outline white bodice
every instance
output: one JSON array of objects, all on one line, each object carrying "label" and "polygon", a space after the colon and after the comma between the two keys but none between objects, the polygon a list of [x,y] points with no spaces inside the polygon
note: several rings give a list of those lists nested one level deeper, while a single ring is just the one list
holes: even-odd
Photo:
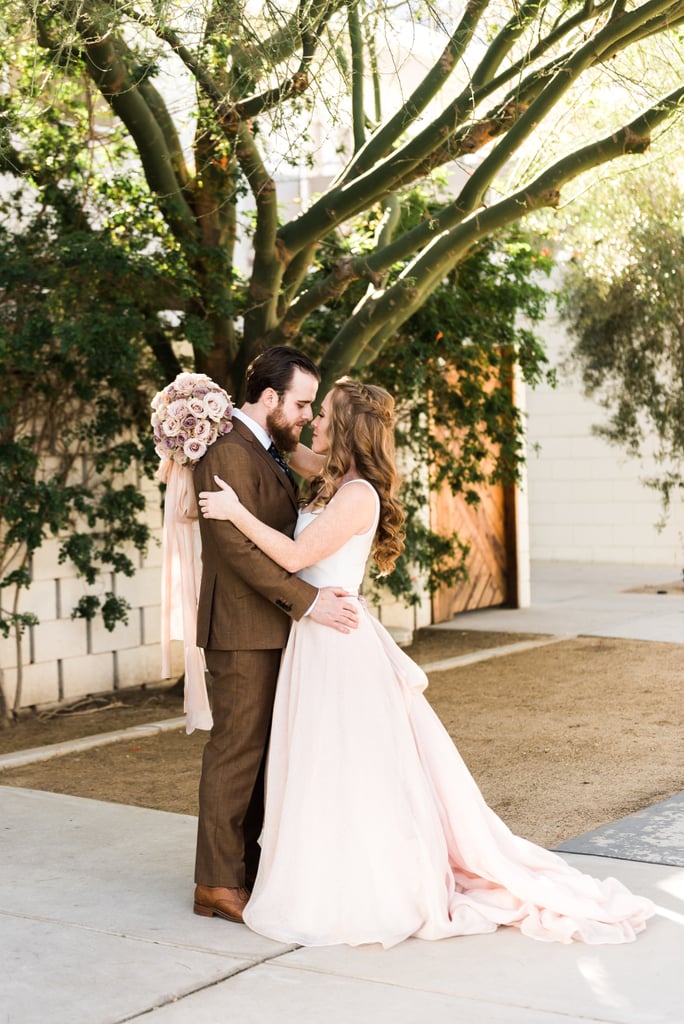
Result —
[{"label": "white bodice", "polygon": [[[369,481],[350,481],[342,486],[359,482],[371,488],[376,499],[376,513],[373,523],[367,532],[353,536],[334,553],[321,561],[299,571],[296,575],[318,588],[329,586],[338,586],[350,593],[358,593],[363,579],[367,562],[377,527],[380,508],[379,497]],[[319,515],[323,513],[323,509],[313,512],[300,512],[295,529],[295,538]]]}]

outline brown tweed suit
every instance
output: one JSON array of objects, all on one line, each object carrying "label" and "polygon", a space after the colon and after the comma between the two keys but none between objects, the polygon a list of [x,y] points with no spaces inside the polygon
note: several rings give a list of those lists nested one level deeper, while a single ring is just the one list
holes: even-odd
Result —
[{"label": "brown tweed suit", "polygon": [[[212,684],[213,729],[204,750],[199,795],[199,816],[195,882],[201,885],[235,887],[253,883],[258,861],[258,839],[263,817],[263,772],[280,656],[287,641],[291,618],[299,620],[316,598],[317,589],[279,568],[229,522],[200,518],[202,545],[202,576],[198,609],[197,645],[204,647]],[[216,441],[194,469],[195,491],[216,490],[215,474],[232,485],[247,508],[269,525],[291,536],[296,522],[297,507],[295,491],[287,477],[244,423],[234,418],[232,432]]]}]

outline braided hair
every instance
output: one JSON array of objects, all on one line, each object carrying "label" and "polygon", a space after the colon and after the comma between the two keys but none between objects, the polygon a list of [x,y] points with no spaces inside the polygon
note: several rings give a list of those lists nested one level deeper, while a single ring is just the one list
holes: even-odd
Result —
[{"label": "braided hair", "polygon": [[344,377],[336,381],[331,393],[328,423],[328,437],[329,447],[322,475],[312,486],[318,490],[311,504],[324,506],[335,494],[339,481],[348,471],[353,462],[360,476],[371,484],[379,495],[380,512],[373,554],[374,560],[383,574],[390,573],[404,548],[403,529],[405,514],[396,497],[399,481],[395,463],[393,422],[394,400],[384,388]]}]

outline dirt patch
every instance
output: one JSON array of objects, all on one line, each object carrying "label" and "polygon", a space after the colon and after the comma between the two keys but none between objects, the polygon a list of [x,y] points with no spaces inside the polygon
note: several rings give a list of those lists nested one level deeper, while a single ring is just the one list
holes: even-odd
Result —
[{"label": "dirt patch", "polygon": [[71,704],[22,712],[15,720],[6,722],[0,732],[0,755],[16,751],[66,742],[87,736],[93,736],[176,717],[183,714],[183,692],[170,685],[156,687],[144,687],[85,697]]},{"label": "dirt patch", "polygon": [[[183,715],[183,686],[160,684],[156,686],[145,686],[103,694],[86,696],[70,704],[23,711],[14,721],[0,721],[0,754],[59,743],[87,736],[125,729]],[[420,665],[524,640],[519,634],[430,629],[415,632],[413,643],[406,650]]]},{"label": "dirt patch", "polygon": [[[684,790],[684,766],[681,755],[682,711],[684,707],[684,645],[581,637],[432,674],[427,693],[490,804],[515,832],[548,847]],[[195,815],[201,754],[207,733],[174,731],[145,738],[125,738],[117,743],[1,772],[0,784],[47,790]],[[171,688],[128,691],[113,695],[112,704],[125,705],[79,715],[26,716],[0,733],[0,754],[182,715],[182,697]],[[408,653],[423,664],[531,638],[524,635],[429,629],[420,631]]]}]

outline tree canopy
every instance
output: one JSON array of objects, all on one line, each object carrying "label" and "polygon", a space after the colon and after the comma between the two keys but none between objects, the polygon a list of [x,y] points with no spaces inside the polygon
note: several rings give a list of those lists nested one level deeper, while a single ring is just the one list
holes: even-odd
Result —
[{"label": "tree canopy", "polygon": [[[429,3],[358,0],[284,0],[266,5],[235,0],[178,3],[150,0],[10,0],[5,6],[1,169],[32,182],[38,193],[48,185],[68,198],[71,171],[59,146],[60,122],[80,120],[90,156],[80,171],[93,185],[104,172],[135,182],[141,170],[140,201],[154,207],[157,220],[150,243],[159,255],[157,285],[149,290],[149,312],[159,318],[152,337],[155,355],[169,378],[179,363],[174,342],[180,333],[192,343],[195,363],[238,397],[247,361],[269,344],[295,342],[314,314],[361,281],[364,293],[318,355],[325,385],[342,372],[369,366],[410,317],[477,245],[536,209],[555,206],[566,183],[608,161],[645,150],[680,111],[684,84],[681,38],[684,0],[533,0],[514,4],[482,0],[441,8]],[[442,170],[447,184],[410,227],[398,215],[407,190]],[[283,182],[287,165],[318,167],[315,196],[298,208],[285,208]],[[351,239],[359,216],[376,228],[372,252],[349,245],[333,263],[323,258],[332,235]],[[75,212],[90,228],[135,215],[133,194],[124,208],[101,215],[83,202]],[[338,167],[326,177],[320,166],[333,147]],[[45,134],[53,133],[47,160]],[[241,210],[252,212],[244,227]]]}]

